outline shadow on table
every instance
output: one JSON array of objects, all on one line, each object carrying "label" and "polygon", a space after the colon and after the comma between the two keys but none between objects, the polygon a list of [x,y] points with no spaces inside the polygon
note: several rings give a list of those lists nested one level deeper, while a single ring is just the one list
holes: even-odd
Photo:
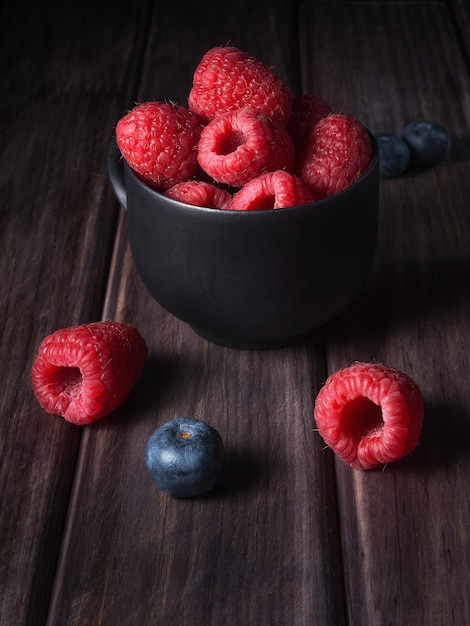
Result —
[{"label": "shadow on table", "polygon": [[425,417],[420,442],[420,446],[417,454],[424,456],[427,468],[440,468],[442,464],[451,465],[469,459],[470,455],[470,415],[468,411],[453,403],[435,402],[425,402]]},{"label": "shadow on table", "polygon": [[259,456],[252,451],[232,448],[226,449],[223,475],[220,484],[213,490],[213,495],[233,495],[239,492],[250,490],[265,479],[266,472],[267,470]]},{"label": "shadow on table", "polygon": [[375,273],[366,289],[338,316],[325,327],[333,343],[352,339],[356,342],[382,336],[407,327],[412,331],[419,325],[425,326],[430,323],[439,324],[440,331],[445,331],[445,326],[440,326],[443,319],[448,326],[451,317],[458,319],[468,318],[470,311],[470,261],[464,258],[455,258],[450,257],[429,260],[428,268],[424,267],[424,261],[419,263],[411,258],[408,264],[403,261],[396,271],[381,270]]}]

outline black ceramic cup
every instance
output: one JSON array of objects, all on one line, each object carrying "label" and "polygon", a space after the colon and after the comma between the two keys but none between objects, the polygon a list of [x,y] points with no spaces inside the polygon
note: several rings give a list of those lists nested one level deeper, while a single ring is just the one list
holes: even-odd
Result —
[{"label": "black ceramic cup", "polygon": [[131,250],[138,273],[151,296],[169,312],[190,325],[197,334],[214,343],[241,349],[273,349],[293,344],[339,314],[364,287],[373,263],[377,237],[379,198],[379,167],[377,146],[373,137],[373,157],[368,171],[347,190],[332,197],[302,206],[261,211],[235,211],[196,207],[167,198],[142,182],[123,160],[114,141],[110,145],[108,156],[108,176],[118,200],[126,208]]}]

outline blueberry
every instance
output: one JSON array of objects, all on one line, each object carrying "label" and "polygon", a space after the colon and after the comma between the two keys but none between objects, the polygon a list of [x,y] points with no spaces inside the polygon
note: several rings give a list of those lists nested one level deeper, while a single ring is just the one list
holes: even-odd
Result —
[{"label": "blueberry", "polygon": [[410,123],[404,130],[402,136],[409,146],[412,162],[418,165],[429,166],[435,165],[448,156],[451,146],[451,140],[447,131],[440,125],[435,122],[423,120]]},{"label": "blueberry", "polygon": [[389,178],[399,176],[407,169],[410,159],[410,151],[406,142],[401,138],[391,133],[382,132],[375,135],[379,148],[379,166],[380,176]]},{"label": "blueberry", "polygon": [[190,417],[178,417],[164,424],[153,433],[147,444],[145,458],[146,464],[151,476],[159,489],[167,495],[178,498],[190,497],[200,495],[212,489],[221,478],[224,458],[224,446],[220,434],[212,427],[203,421]]}]

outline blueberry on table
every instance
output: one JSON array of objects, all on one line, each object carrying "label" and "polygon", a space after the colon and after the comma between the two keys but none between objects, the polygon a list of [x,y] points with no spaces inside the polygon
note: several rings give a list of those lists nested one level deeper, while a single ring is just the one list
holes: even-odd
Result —
[{"label": "blueberry on table", "polygon": [[379,169],[381,177],[391,178],[400,176],[407,168],[410,160],[410,151],[407,143],[401,138],[391,133],[384,132],[375,134],[379,149]]},{"label": "blueberry on table", "polygon": [[415,121],[406,126],[403,132],[402,137],[409,147],[412,161],[418,165],[429,166],[435,165],[448,156],[451,146],[451,140],[449,134],[442,126],[437,123],[432,121],[423,120],[421,121]]},{"label": "blueberry on table", "polygon": [[159,489],[164,493],[175,498],[183,498],[201,495],[209,491],[219,482],[222,472],[224,457],[224,448],[223,441],[219,433],[213,427],[202,421],[192,417],[178,417],[164,424],[153,433],[147,444],[145,458],[146,464],[151,476]]}]

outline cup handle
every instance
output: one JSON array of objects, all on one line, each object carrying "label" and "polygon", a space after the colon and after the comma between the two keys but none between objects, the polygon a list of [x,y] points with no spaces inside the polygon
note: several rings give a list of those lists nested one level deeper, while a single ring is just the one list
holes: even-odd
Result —
[{"label": "cup handle", "polygon": [[116,197],[121,205],[127,210],[127,195],[125,187],[124,162],[116,142],[116,139],[113,137],[108,146],[107,161],[107,171],[109,180]]}]

